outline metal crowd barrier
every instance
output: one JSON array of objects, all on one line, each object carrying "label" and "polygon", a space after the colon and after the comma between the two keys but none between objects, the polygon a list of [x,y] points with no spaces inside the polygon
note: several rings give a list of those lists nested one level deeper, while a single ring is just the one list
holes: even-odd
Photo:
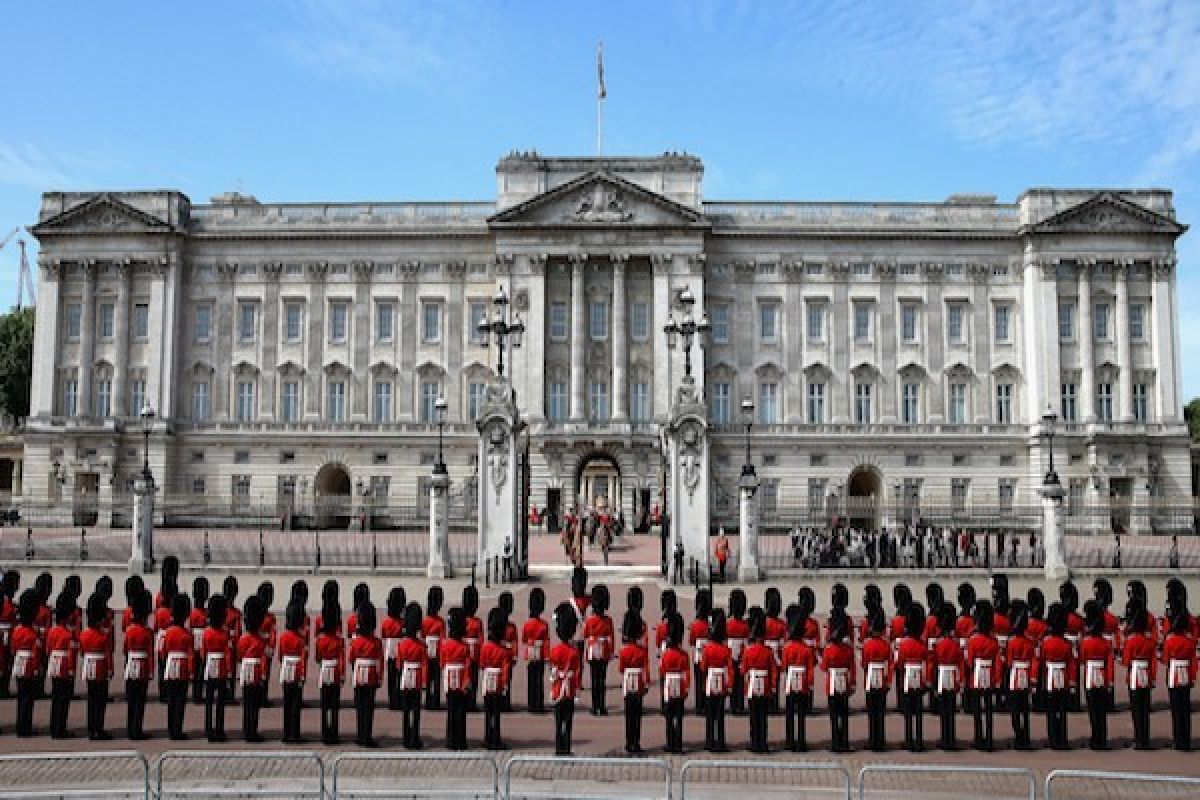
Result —
[{"label": "metal crowd barrier", "polygon": [[[634,798],[672,800],[672,771],[670,765],[662,759],[640,758],[604,758],[537,756],[516,756],[509,760],[504,769],[504,798],[555,798],[565,800],[588,798],[588,800]],[[541,791],[513,790],[513,773],[523,771],[536,773],[532,780],[549,785]],[[635,773],[640,769],[662,774],[660,778],[639,780]],[[570,792],[570,783],[584,781],[591,785],[585,791]],[[612,785],[610,791],[597,791],[593,786],[597,783]],[[589,771],[594,774],[581,774]]]},{"label": "metal crowd barrier", "polygon": [[[1106,797],[1120,797],[1127,800],[1169,800],[1173,798],[1194,798],[1200,796],[1200,777],[1196,777],[1101,771],[1061,769],[1052,771],[1046,776],[1043,795],[1045,800],[1079,797],[1083,798]],[[1070,793],[1065,786],[1060,791],[1054,788],[1056,782],[1065,783],[1070,781],[1082,781],[1091,784],[1077,793]],[[1110,787],[1112,791],[1101,794],[1096,783],[1117,782],[1120,786]]]},{"label": "metal crowd barrier", "polygon": [[133,798],[152,799],[147,758],[137,751],[118,751],[15,754],[0,756],[0,798],[52,797],[57,798]]},{"label": "metal crowd barrier", "polygon": [[331,763],[332,797],[336,800],[347,798],[417,798],[440,797],[491,799],[499,798],[499,770],[494,760],[485,754],[467,753],[344,753],[335,757]]},{"label": "metal crowd barrier", "polygon": [[[851,780],[849,772],[838,762],[827,761],[721,760],[687,760],[680,772],[680,798],[724,797],[737,790],[732,787],[740,787],[744,790],[753,787],[754,798],[794,797],[801,791],[806,798],[838,798],[851,799]],[[808,779],[828,776],[836,776],[839,786],[813,785]],[[718,779],[691,778],[694,773],[720,775]],[[720,786],[714,794],[700,791],[698,786]]]},{"label": "metal crowd barrier", "polygon": [[[987,797],[991,799],[1026,797],[1030,800],[1036,800],[1036,781],[1033,770],[1022,768],[934,765],[868,764],[860,770],[858,782],[858,799],[864,800],[868,797],[866,785],[870,775],[904,774],[909,776],[918,775],[926,777],[926,783],[915,787],[911,779],[907,780],[902,791],[927,798],[972,798]],[[997,776],[1009,776],[1018,779],[1027,786],[1018,793],[1003,794],[993,780]],[[943,788],[939,785],[941,780],[948,777],[975,778],[974,785],[968,787],[950,786]],[[890,797],[900,789],[894,787],[872,790],[872,794],[885,791],[884,797]]]},{"label": "metal crowd barrier", "polygon": [[[210,750],[206,751],[167,751],[159,757],[156,768],[156,793],[158,799],[197,797],[311,798],[324,800],[324,763],[315,752],[280,751],[250,752],[232,750]],[[190,763],[194,766],[189,776],[166,780],[163,773],[169,773],[168,765]],[[306,763],[315,769],[307,776],[301,769]]]}]

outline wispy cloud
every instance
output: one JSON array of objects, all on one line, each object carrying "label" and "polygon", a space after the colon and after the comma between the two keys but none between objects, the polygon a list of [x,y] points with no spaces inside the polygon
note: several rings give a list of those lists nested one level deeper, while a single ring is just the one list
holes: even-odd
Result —
[{"label": "wispy cloud", "polygon": [[308,0],[295,6],[288,6],[289,13],[281,31],[272,37],[272,43],[290,59],[324,77],[347,78],[379,86],[401,86],[427,92],[458,90],[481,74],[487,58],[482,46],[491,27],[487,21],[491,7],[486,4],[466,4],[453,0],[433,3],[411,2],[383,2],[379,0]]},{"label": "wispy cloud", "polygon": [[71,158],[52,153],[34,144],[0,142],[0,184],[10,185],[40,190],[79,185],[78,163]]}]

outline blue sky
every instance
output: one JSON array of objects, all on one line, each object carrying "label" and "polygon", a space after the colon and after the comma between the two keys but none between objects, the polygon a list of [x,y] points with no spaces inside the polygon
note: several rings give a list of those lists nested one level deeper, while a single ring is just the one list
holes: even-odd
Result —
[{"label": "blue sky", "polygon": [[[559,155],[589,155],[595,148],[595,46],[606,43],[605,152],[637,155],[684,149],[705,159],[707,198],[937,200],[955,192],[988,191],[1009,202],[1027,186],[1159,186],[1174,189],[1180,221],[1200,224],[1200,2],[713,2],[557,3],[316,0],[289,2],[131,3],[27,3],[5,15],[6,80],[0,81],[0,234],[36,220],[40,191],[63,188],[179,188],[196,201],[239,187],[263,200],[492,199],[495,160],[515,147]],[[1186,397],[1200,395],[1200,278],[1196,278],[1200,231],[1180,240],[1180,302]],[[17,252],[12,244],[0,253],[0,307],[15,301]]]}]

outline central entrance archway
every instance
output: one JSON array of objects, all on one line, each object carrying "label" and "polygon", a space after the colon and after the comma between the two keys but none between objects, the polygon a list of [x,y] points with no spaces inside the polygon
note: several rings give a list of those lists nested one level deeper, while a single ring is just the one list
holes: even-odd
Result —
[{"label": "central entrance archway", "polygon": [[622,506],[622,493],[620,469],[614,458],[606,453],[596,453],[583,458],[577,475],[575,499],[580,511],[591,511],[609,513],[616,517]]},{"label": "central entrance archway", "polygon": [[351,480],[347,469],[340,463],[330,463],[323,466],[318,472],[314,481],[316,522],[319,528],[334,528],[345,529],[349,527],[352,510]]},{"label": "central entrance archway", "polygon": [[875,467],[863,466],[857,468],[850,473],[847,483],[846,498],[846,514],[849,526],[867,531],[878,529],[878,509],[882,485],[881,475]]}]

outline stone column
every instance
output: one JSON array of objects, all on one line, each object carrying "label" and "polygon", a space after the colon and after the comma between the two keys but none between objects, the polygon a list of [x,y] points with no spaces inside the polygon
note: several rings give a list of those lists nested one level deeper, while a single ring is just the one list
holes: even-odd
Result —
[{"label": "stone column", "polygon": [[435,469],[430,486],[429,508],[430,512],[429,558],[427,568],[427,577],[431,579],[445,579],[451,577],[448,535],[448,498],[449,478],[447,473]]},{"label": "stone column", "polygon": [[742,582],[761,580],[758,556],[758,519],[759,503],[757,495],[757,479],[753,476],[744,476],[740,485],[739,524],[739,553],[738,580]]},{"label": "stone column", "polygon": [[134,502],[133,507],[133,517],[131,529],[131,557],[128,565],[131,572],[137,574],[152,574],[154,570],[153,541],[154,513],[156,487],[152,478],[146,480],[144,476],[135,480],[133,487]]},{"label": "stone column", "polygon": [[670,311],[670,273],[672,257],[666,254],[652,254],[651,259],[653,274],[653,311],[650,335],[653,341],[653,401],[657,416],[665,420],[670,413],[671,397],[671,352],[668,347],[667,338],[661,329],[666,325]]},{"label": "stone column", "polygon": [[1079,314],[1077,336],[1080,358],[1081,378],[1078,394],[1080,420],[1087,425],[1095,422],[1095,367],[1092,293],[1091,288],[1091,263],[1081,262],[1078,268],[1078,304]]},{"label": "stone column", "polygon": [[80,416],[92,416],[94,403],[93,390],[93,375],[95,332],[95,312],[94,307],[96,270],[94,260],[82,263],[84,275],[84,285],[81,303],[80,342],[79,347],[79,374],[77,408]]},{"label": "stone column", "polygon": [[49,416],[55,412],[57,394],[61,389],[57,368],[60,362],[59,341],[60,315],[65,312],[61,307],[60,288],[61,264],[57,261],[39,257],[39,275],[37,317],[34,334],[33,367],[30,391],[30,417]]},{"label": "stone column", "polygon": [[570,358],[571,401],[570,416],[571,420],[580,421],[586,419],[585,370],[585,332],[584,271],[587,255],[573,255],[570,259],[572,266],[571,305],[571,335]]},{"label": "stone column", "polygon": [[628,357],[628,333],[627,329],[625,273],[628,256],[615,254],[610,257],[613,268],[613,304],[611,337],[613,360],[613,417],[615,421],[624,422],[628,415],[627,361]]},{"label": "stone column", "polygon": [[113,388],[111,400],[113,417],[137,416],[141,409],[130,409],[127,393],[128,377],[130,289],[132,267],[127,261],[117,265],[118,277],[118,290],[114,318],[114,341]]},{"label": "stone column", "polygon": [[1116,286],[1116,311],[1115,316],[1118,377],[1117,400],[1115,410],[1115,420],[1121,422],[1129,422],[1133,420],[1132,405],[1132,392],[1133,364],[1131,352],[1131,339],[1129,327],[1129,301],[1128,292],[1129,264],[1125,262],[1114,263],[1114,274]]},{"label": "stone column", "polygon": [[1174,267],[1174,258],[1154,260],[1151,266],[1152,274],[1149,330],[1154,363],[1159,367],[1154,394],[1155,410],[1151,416],[1158,420],[1173,420],[1180,413],[1177,395],[1179,384],[1179,371],[1176,318],[1172,308],[1172,298],[1176,297],[1170,286]]},{"label": "stone column", "polygon": [[1043,484],[1041,491],[1043,518],[1044,572],[1046,579],[1056,582],[1064,581],[1069,575],[1069,570],[1066,562],[1062,510],[1064,491],[1060,484]]}]

